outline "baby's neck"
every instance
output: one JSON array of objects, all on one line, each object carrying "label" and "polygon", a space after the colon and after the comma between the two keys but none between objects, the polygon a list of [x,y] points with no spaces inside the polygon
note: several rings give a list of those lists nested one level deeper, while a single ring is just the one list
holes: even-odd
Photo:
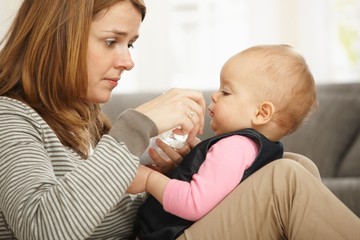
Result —
[{"label": "baby's neck", "polygon": [[261,126],[254,127],[255,130],[262,134],[268,139],[273,142],[277,142],[281,140],[284,136],[284,134],[279,128],[276,124],[270,122],[266,124]]}]

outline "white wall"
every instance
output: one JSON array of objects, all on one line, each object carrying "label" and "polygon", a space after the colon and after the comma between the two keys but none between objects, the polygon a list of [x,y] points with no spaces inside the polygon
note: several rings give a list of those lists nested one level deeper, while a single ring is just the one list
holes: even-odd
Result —
[{"label": "white wall", "polygon": [[11,21],[17,10],[21,2],[21,0],[0,0],[0,37],[2,38],[6,32],[6,31],[11,23]]},{"label": "white wall", "polygon": [[[360,81],[360,0],[145,0],[148,9],[146,18],[140,30],[141,36],[135,45],[134,54],[135,66],[134,70],[125,74],[116,92],[143,91],[160,91],[173,87],[182,87],[204,89],[217,89],[220,68],[226,59],[235,53],[254,44],[273,43],[286,43],[294,46],[305,56],[314,75],[317,83]],[[21,0],[0,0],[0,36],[4,33],[15,10]]]},{"label": "white wall", "polygon": [[[173,0],[169,1],[157,0],[147,1],[149,13],[144,22],[140,53],[141,59],[138,63],[138,67],[140,79],[147,79],[141,83],[149,89],[156,89],[160,87],[153,84],[154,80],[160,78],[164,87],[177,86],[214,89],[218,86],[219,69],[227,58],[237,52],[255,44],[272,43],[286,43],[294,46],[304,55],[318,83],[360,81],[360,0],[196,0]],[[162,23],[158,25],[153,23],[160,19]],[[155,47],[154,42],[160,47]]]}]

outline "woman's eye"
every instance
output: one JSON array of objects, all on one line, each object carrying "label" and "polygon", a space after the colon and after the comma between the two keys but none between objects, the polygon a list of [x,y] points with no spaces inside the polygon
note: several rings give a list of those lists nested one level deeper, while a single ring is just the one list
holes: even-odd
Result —
[{"label": "woman's eye", "polygon": [[112,39],[107,39],[109,40],[105,40],[105,44],[109,47],[111,47],[115,45],[117,43],[116,40]]},{"label": "woman's eye", "polygon": [[[120,44],[114,39],[107,39],[109,40],[105,40],[105,43],[107,47],[113,47],[118,44]],[[134,48],[134,47],[133,43],[130,43],[126,45],[128,46],[126,47],[130,48]]]}]

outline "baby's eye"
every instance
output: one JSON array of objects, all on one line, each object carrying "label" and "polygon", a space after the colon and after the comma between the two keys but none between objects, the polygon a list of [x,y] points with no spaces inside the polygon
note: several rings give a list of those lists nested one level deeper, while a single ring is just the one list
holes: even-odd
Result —
[{"label": "baby's eye", "polygon": [[117,43],[116,40],[112,39],[107,39],[106,41],[105,39],[105,44],[109,47],[111,47],[115,45]]},{"label": "baby's eye", "polygon": [[128,48],[134,48],[134,44],[133,43],[129,43],[131,44],[128,44]]},{"label": "baby's eye", "polygon": [[225,90],[223,90],[219,91],[225,96],[230,95],[230,93],[229,92]]}]

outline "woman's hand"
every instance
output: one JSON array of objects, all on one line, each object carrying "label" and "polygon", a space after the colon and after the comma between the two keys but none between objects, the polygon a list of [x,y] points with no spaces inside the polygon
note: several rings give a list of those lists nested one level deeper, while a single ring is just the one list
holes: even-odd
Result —
[{"label": "woman's hand", "polygon": [[165,159],[153,148],[149,148],[149,155],[156,165],[157,166],[151,166],[152,168],[165,174],[168,173],[181,163],[182,160],[184,156],[188,154],[192,148],[196,146],[200,141],[199,137],[198,139],[196,136],[192,141],[186,142],[185,146],[179,149],[175,149],[171,147],[162,141],[161,139],[157,138],[155,142],[158,147],[169,157],[169,159]]},{"label": "woman's hand", "polygon": [[157,126],[159,133],[161,133],[167,130],[179,127],[174,133],[181,134],[188,134],[188,140],[192,141],[197,134],[202,134],[203,130],[206,105],[203,95],[200,91],[184,89],[172,89],[167,92],[148,102],[139,106],[136,110],[148,116]]}]

